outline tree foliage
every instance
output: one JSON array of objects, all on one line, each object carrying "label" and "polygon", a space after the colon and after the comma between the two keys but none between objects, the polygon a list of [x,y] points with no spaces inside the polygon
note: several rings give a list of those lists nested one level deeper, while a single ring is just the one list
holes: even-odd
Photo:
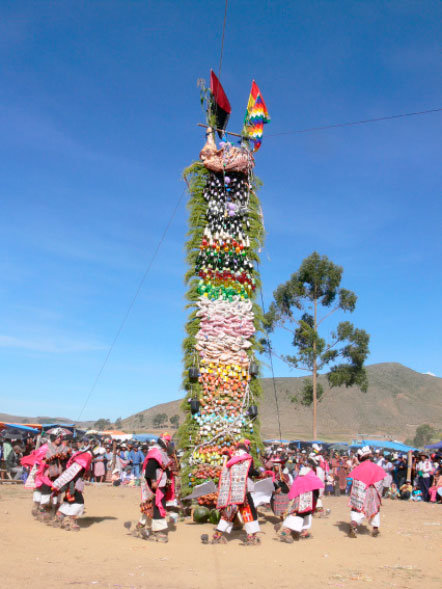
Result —
[{"label": "tree foliage", "polygon": [[[292,401],[300,402],[303,406],[311,406],[313,402],[313,384],[312,379],[304,378],[300,397],[296,396],[292,397]],[[317,390],[316,392],[317,400],[320,401],[323,394],[323,388],[321,384],[317,382]]]},{"label": "tree foliage", "polygon": [[422,424],[416,428],[414,440],[414,445],[419,448],[432,443],[433,439],[438,438],[438,431],[429,424]]},{"label": "tree foliage", "polygon": [[161,427],[167,422],[168,418],[168,417],[166,413],[158,413],[153,416],[153,418],[152,422],[154,427]]},{"label": "tree foliage", "polygon": [[110,429],[111,425],[111,423],[109,419],[103,418],[99,418],[94,424],[94,429],[101,431],[105,430]]},{"label": "tree foliage", "polygon": [[177,414],[170,417],[170,421],[171,425],[177,429],[179,426],[180,420],[180,416]]},{"label": "tree foliage", "polygon": [[[274,300],[264,318],[266,328],[270,332],[280,326],[292,334],[292,344],[295,349],[295,354],[282,356],[290,366],[312,373],[312,379],[306,379],[303,386],[301,402],[307,405],[313,403],[315,379],[319,371],[328,368],[328,382],[331,387],[357,385],[362,391],[367,392],[368,382],[364,364],[369,352],[369,335],[348,321],[340,322],[327,340],[320,334],[320,325],[336,311],[353,312],[356,306],[357,298],[356,293],[340,287],[343,268],[335,264],[325,256],[321,256],[315,251],[303,261],[298,271],[294,273],[288,281],[278,286],[274,293]],[[316,399],[322,396],[322,387],[316,383]]]}]

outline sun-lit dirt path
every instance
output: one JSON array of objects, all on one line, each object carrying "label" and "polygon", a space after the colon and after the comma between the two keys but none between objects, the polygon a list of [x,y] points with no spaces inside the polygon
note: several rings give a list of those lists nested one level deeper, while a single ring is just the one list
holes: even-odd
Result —
[{"label": "sun-lit dirt path", "polygon": [[356,540],[348,538],[341,522],[348,521],[347,498],[325,498],[325,504],[333,510],[328,519],[314,519],[312,531],[314,538],[289,545],[276,542],[272,518],[262,511],[262,545],[255,547],[243,547],[240,542],[241,532],[236,533],[228,544],[223,546],[202,545],[199,538],[202,533],[211,533],[213,526],[192,524],[189,520],[178,524],[177,530],[171,533],[169,544],[158,544],[129,537],[123,523],[138,517],[139,490],[134,488],[113,488],[105,486],[88,486],[85,491],[87,512],[80,522],[83,529],[78,533],[51,528],[34,520],[31,515],[31,493],[20,486],[1,485],[0,490],[0,558],[1,586],[7,588],[53,588],[68,587],[184,589],[196,588],[219,589],[251,587],[278,588],[366,587],[385,588],[441,588],[440,552],[442,521],[441,505],[415,504],[386,500],[383,505],[381,536],[377,538],[362,533]]}]

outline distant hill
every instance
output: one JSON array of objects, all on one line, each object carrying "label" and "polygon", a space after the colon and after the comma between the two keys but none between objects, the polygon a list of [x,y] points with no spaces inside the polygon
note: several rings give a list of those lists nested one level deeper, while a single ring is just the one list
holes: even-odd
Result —
[{"label": "distant hill", "polygon": [[8,414],[4,413],[0,413],[0,422],[11,423],[16,423],[20,424],[27,423],[39,424],[50,423],[73,423],[73,421],[67,418],[57,417],[40,416],[34,417],[26,417]]},{"label": "distant hill", "polygon": [[[318,437],[327,440],[348,440],[358,434],[369,436],[382,436],[389,435],[396,439],[413,438],[417,426],[426,423],[442,430],[442,378],[416,372],[398,363],[382,363],[368,366],[369,390],[364,394],[354,387],[348,389],[341,387],[329,389],[325,375],[318,378],[324,388],[324,397],[318,405]],[[301,392],[303,378],[299,377],[275,378],[282,439],[311,439],[312,409],[290,400]],[[180,409],[181,399],[154,406],[122,420],[121,429],[127,432],[142,431],[158,432],[153,426],[153,417],[161,412],[169,417],[179,414],[181,424],[185,415]],[[278,423],[273,383],[272,379],[262,378],[263,395],[259,405],[259,414],[263,439],[278,437]],[[0,413],[0,421],[20,423],[68,423],[73,421],[67,418],[41,416],[37,417],[26,417]],[[94,421],[79,423],[83,427],[93,427]],[[166,421],[165,428],[171,429],[170,423]]]},{"label": "distant hill", "polygon": [[[318,405],[318,436],[323,439],[349,439],[359,433],[369,436],[380,436],[389,435],[402,440],[413,437],[417,426],[426,422],[440,429],[442,422],[442,378],[416,372],[398,363],[382,363],[368,366],[369,389],[367,393],[362,393],[355,387],[348,388],[340,387],[329,389],[325,375],[318,378],[324,388],[324,397]],[[301,392],[303,378],[299,377],[275,378],[282,437],[286,439],[311,439],[311,409],[290,400]],[[278,438],[278,424],[276,406],[272,379],[263,378],[263,396],[258,407],[263,438]],[[124,419],[122,423],[123,429],[128,432],[143,429],[152,429],[152,420],[157,413],[165,413],[169,417],[178,414],[183,422],[184,415],[180,409],[181,399],[155,406]]]}]

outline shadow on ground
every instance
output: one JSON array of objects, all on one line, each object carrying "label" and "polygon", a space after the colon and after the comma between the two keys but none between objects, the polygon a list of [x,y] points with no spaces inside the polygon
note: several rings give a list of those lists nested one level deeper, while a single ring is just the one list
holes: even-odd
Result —
[{"label": "shadow on ground", "polygon": [[[348,521],[342,521],[342,520],[335,523],[334,526],[338,527],[339,530],[347,535],[348,535],[350,525]],[[359,535],[370,535],[370,530],[364,525],[359,525],[357,531]]]},{"label": "shadow on ground", "polygon": [[97,524],[103,522],[101,521],[110,520],[116,520],[117,518],[113,516],[105,516],[101,517],[85,517],[78,520],[78,522],[81,528],[87,528],[94,524]]}]

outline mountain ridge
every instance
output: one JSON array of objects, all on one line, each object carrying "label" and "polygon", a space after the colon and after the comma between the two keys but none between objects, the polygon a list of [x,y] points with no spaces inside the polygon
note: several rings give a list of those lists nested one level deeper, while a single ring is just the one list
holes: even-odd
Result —
[{"label": "mountain ridge", "polygon": [[[367,366],[369,388],[367,393],[363,393],[355,387],[336,387],[330,390],[326,375],[319,375],[319,381],[324,389],[324,397],[318,404],[318,436],[326,439],[350,439],[358,434],[377,436],[394,436],[397,440],[413,437],[417,426],[426,423],[440,428],[442,421],[442,378],[417,372],[397,362],[387,362]],[[303,377],[276,377],[275,381],[281,426],[281,435],[283,439],[311,439],[312,409],[290,399],[301,392]],[[259,416],[261,423],[261,431],[263,438],[279,438],[277,413],[272,378],[262,378],[263,394],[259,404]],[[122,420],[123,428],[129,431],[141,425],[145,428],[151,426],[154,415],[165,412],[169,418],[177,413],[183,421],[184,415],[180,408],[182,399],[156,405]]]},{"label": "mountain ridge", "polygon": [[[417,426],[426,423],[441,429],[442,419],[442,378],[417,372],[397,362],[386,362],[367,366],[369,388],[367,393],[363,393],[355,387],[337,387],[330,389],[325,375],[319,375],[319,382],[324,386],[324,397],[318,404],[318,434],[319,438],[348,440],[359,434],[370,436],[390,436],[402,440],[413,437]],[[290,400],[301,392],[303,377],[275,377],[282,439],[311,439],[312,409]],[[122,420],[122,429],[128,432],[139,431],[158,431],[153,426],[153,417],[164,412],[169,418],[178,414],[182,423],[184,415],[180,408],[182,398],[157,405],[131,415]],[[259,416],[263,439],[279,437],[278,419],[272,378],[262,378],[263,392],[259,405]],[[37,417],[24,417],[0,413],[0,421],[34,423],[73,422],[67,418]],[[94,421],[81,422],[84,426],[91,427]],[[166,428],[172,427],[167,423]]]}]

